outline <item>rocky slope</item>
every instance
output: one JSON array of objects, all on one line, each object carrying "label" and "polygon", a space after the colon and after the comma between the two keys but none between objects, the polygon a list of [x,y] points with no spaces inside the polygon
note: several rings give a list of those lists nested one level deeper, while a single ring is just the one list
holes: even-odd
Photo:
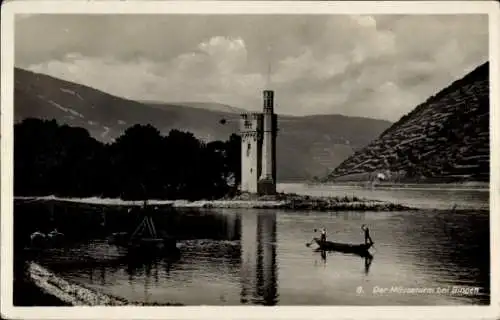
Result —
[{"label": "rocky slope", "polygon": [[353,154],[335,169],[326,179],[330,181],[368,180],[373,179],[381,173],[390,180],[403,180],[444,182],[459,181],[489,181],[489,65],[487,62],[442,90],[395,123],[367,146]]},{"label": "rocky slope", "polygon": [[[16,68],[15,75],[14,117],[16,122],[31,117],[47,119],[55,119],[62,123],[85,128],[97,139],[107,142],[111,141],[121,134],[128,126],[150,123],[165,134],[173,128],[193,132],[198,138],[206,140],[227,139],[231,133],[238,132],[239,109],[219,104],[191,103],[174,104],[151,102],[146,103],[128,100],[107,94],[93,88]],[[280,129],[277,148],[278,176],[279,181],[304,180],[317,176],[323,176],[337,166],[357,149],[362,148],[389,126],[390,122],[365,118],[346,117],[338,115],[322,115],[318,116],[296,117],[284,116],[279,119]],[[226,119],[225,125],[221,123],[220,119]]]}]

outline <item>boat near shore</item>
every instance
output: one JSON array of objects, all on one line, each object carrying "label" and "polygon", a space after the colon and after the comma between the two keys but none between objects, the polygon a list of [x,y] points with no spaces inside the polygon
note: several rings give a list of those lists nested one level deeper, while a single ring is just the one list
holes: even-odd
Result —
[{"label": "boat near shore", "polygon": [[177,246],[177,240],[163,232],[157,232],[152,216],[154,211],[148,210],[145,204],[141,213],[145,215],[142,221],[137,227],[133,233],[125,232],[119,232],[111,234],[107,239],[109,244],[111,244],[127,248],[131,253],[138,254],[179,254],[180,250]]},{"label": "boat near shore", "polygon": [[118,233],[114,233],[107,238],[109,244],[120,246],[126,248],[130,251],[146,253],[156,252],[173,253],[179,253],[180,250],[178,248],[176,239],[171,237],[152,237],[132,238],[130,234],[126,232],[120,232]]},{"label": "boat near shore", "polygon": [[30,243],[29,248],[34,249],[43,250],[41,249],[55,248],[59,248],[64,246],[65,242],[65,235],[62,233],[57,231],[55,228],[54,230],[46,234],[39,231],[33,232],[30,236]]}]

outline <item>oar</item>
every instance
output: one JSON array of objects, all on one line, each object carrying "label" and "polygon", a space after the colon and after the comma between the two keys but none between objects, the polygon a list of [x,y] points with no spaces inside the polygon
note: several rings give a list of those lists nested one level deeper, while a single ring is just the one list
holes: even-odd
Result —
[{"label": "oar", "polygon": [[306,246],[309,247],[311,247],[309,246],[313,243],[314,239],[311,239],[310,241],[306,243]]},{"label": "oar", "polygon": [[307,243],[306,244],[307,247],[310,247],[312,243],[313,244],[316,240],[313,236],[313,239],[312,239]]},{"label": "oar", "polygon": [[[310,239],[310,242],[306,243],[306,247],[310,247],[314,240],[314,237],[311,241]],[[316,233],[317,231],[317,229],[314,229],[313,232]]]}]

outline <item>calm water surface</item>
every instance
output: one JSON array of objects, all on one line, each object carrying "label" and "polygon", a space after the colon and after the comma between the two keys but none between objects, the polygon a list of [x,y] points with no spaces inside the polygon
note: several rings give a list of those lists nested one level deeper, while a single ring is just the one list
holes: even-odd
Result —
[{"label": "calm water surface", "polygon": [[328,185],[308,185],[297,183],[278,184],[278,191],[316,196],[343,196],[345,195],[391,202],[419,208],[440,209],[450,209],[454,207],[461,209],[489,209],[489,190],[482,188],[471,188],[463,189],[446,188],[430,185],[425,188],[420,187],[418,188],[389,187],[377,186],[372,189],[352,186]]},{"label": "calm water surface", "polygon": [[[127,253],[101,240],[84,241],[73,247],[42,259],[42,263],[67,278],[111,294],[135,301],[158,302],[177,302],[189,305],[228,305],[251,304],[280,305],[426,305],[489,304],[489,217],[487,212],[470,210],[452,211],[438,211],[430,209],[419,212],[366,212],[328,213],[255,210],[223,210],[169,212],[168,224],[160,221],[159,226],[176,235],[182,252],[180,258],[151,260],[121,259]],[[330,240],[349,243],[360,243],[364,240],[360,227],[362,223],[369,224],[375,244],[372,261],[357,256],[334,253],[322,254],[305,245],[313,235],[313,229],[326,226]],[[480,287],[479,295],[465,296],[445,294],[374,294],[372,289],[396,286],[407,288],[447,288],[456,285]],[[463,193],[455,199],[474,199],[461,202],[464,207],[472,208],[488,202],[488,192],[459,191]],[[91,266],[67,263],[79,256],[84,261],[86,256],[100,258],[106,257],[108,261]],[[432,191],[424,197],[427,203],[443,203],[442,196]],[[365,293],[357,294],[357,288],[361,286]]]}]

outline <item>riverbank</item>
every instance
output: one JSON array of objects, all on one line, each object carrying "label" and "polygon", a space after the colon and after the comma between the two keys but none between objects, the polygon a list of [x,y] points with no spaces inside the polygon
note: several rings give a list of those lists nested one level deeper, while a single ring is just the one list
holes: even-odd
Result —
[{"label": "riverbank", "polygon": [[60,299],[56,296],[46,292],[46,291],[38,286],[31,280],[28,278],[23,280],[19,279],[13,281],[13,305],[17,307],[47,306],[71,306],[71,304],[64,301]]},{"label": "riverbank", "polygon": [[[332,197],[317,197],[287,193],[279,193],[272,196],[260,196],[247,194],[243,194],[235,197],[216,200],[199,200],[195,201],[181,200],[158,200],[152,199],[147,201],[148,205],[161,206],[166,206],[176,208],[221,208],[244,209],[271,209],[317,211],[393,211],[414,210],[418,209],[400,204],[390,202],[360,198],[354,196]],[[47,196],[43,197],[15,197],[15,200],[28,202],[35,201],[52,201],[113,206],[139,206],[143,205],[144,201],[125,200],[113,198],[99,198],[95,197],[85,198],[65,198],[53,196]]]},{"label": "riverbank", "polygon": [[17,306],[126,306],[179,306],[183,304],[175,303],[164,303],[160,304],[156,303],[147,303],[130,302],[126,300],[106,294],[97,291],[63,279],[59,277],[49,270],[34,262],[27,262],[27,267],[26,278],[22,281],[14,281],[14,305]]},{"label": "riverbank", "polygon": [[[312,187],[354,187],[368,189],[392,189],[415,190],[447,190],[451,191],[456,190],[466,190],[489,191],[490,186],[490,182],[463,182],[441,183],[417,182],[406,182],[384,181],[379,181],[375,182],[369,181],[346,181],[324,182],[319,182],[311,181],[306,183],[307,186]],[[287,185],[301,185],[301,183],[291,183]]]}]

